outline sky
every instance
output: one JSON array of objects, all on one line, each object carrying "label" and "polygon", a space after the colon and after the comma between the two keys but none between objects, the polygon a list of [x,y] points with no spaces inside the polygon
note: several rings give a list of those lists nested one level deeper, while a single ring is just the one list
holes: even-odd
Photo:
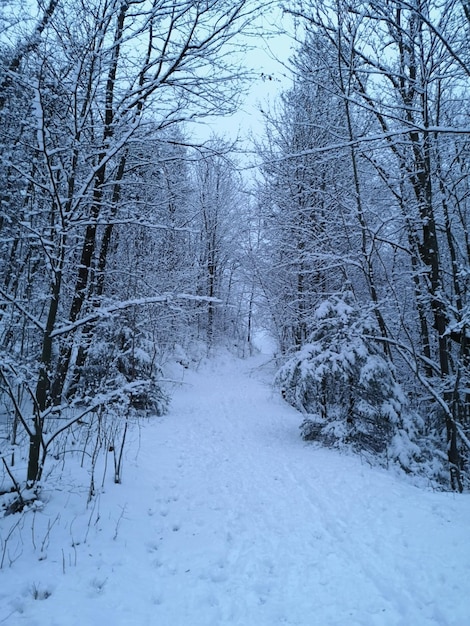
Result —
[{"label": "sky", "polygon": [[289,19],[281,14],[280,9],[274,8],[270,14],[264,14],[259,20],[259,30],[268,34],[254,38],[250,37],[247,41],[247,49],[241,64],[253,72],[254,78],[250,84],[246,95],[242,99],[242,106],[233,116],[206,118],[195,127],[195,135],[203,140],[209,138],[212,134],[222,135],[231,140],[239,138],[244,142],[249,142],[251,136],[257,137],[263,132],[264,124],[262,111],[268,111],[274,104],[282,91],[288,88],[290,84],[289,69],[289,58],[293,55],[294,43],[292,36],[292,25]]},{"label": "sky", "polygon": [[[191,125],[187,124],[194,141],[205,141],[215,134],[223,136],[230,140],[240,139],[247,145],[251,136],[259,136],[263,131],[264,126],[262,110],[269,110],[281,92],[290,85],[288,64],[293,48],[293,25],[291,20],[283,14],[280,8],[273,6],[269,11],[265,11],[256,21],[255,26],[259,31],[259,36],[246,37],[246,52],[241,58],[241,66],[253,72],[254,79],[249,86],[246,96],[242,97],[242,106],[233,116],[206,118]],[[29,2],[29,10],[33,16],[37,9],[36,2]],[[33,18],[31,29],[36,23],[36,18]],[[25,4],[15,5],[25,8]]]}]

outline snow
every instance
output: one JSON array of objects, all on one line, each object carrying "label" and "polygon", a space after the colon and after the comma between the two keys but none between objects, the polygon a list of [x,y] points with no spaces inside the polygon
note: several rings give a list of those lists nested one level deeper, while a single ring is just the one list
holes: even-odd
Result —
[{"label": "snow", "polygon": [[20,515],[11,515],[0,520],[0,624],[11,626],[85,626],[99,624],[150,626],[274,626],[278,624],[309,626],[465,626],[470,623],[470,543],[468,539],[470,496],[435,492],[416,487],[394,472],[371,467],[359,459],[304,443],[299,436],[300,415],[275,395],[269,383],[272,375],[264,355],[240,362],[226,355],[200,364],[198,372],[181,368],[170,373],[185,378],[175,391],[169,415],[144,421],[130,432],[121,485],[114,485],[110,466],[98,495],[87,505],[87,473],[66,463],[60,489],[45,490],[43,508]]}]

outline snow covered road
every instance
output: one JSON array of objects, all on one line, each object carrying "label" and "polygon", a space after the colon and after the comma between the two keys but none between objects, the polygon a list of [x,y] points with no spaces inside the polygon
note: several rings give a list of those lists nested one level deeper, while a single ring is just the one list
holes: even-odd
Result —
[{"label": "snow covered road", "polygon": [[[0,620],[9,625],[58,626],[108,624],[115,626],[273,626],[277,625],[328,626],[467,626],[470,622],[470,497],[423,491],[382,470],[373,469],[360,460],[302,443],[298,433],[299,415],[272,392],[259,360],[235,361],[227,357],[205,364],[198,373],[185,372],[185,384],[176,392],[169,415],[144,425],[128,449],[122,486],[110,485],[101,497],[101,513],[87,513],[91,526],[77,548],[70,549],[71,520],[62,515],[57,527],[64,535],[43,561],[35,561],[34,570],[16,563],[0,575],[11,582],[0,592]],[[33,583],[51,592],[42,602],[30,597]],[[48,515],[53,515],[54,502],[50,502]]]}]

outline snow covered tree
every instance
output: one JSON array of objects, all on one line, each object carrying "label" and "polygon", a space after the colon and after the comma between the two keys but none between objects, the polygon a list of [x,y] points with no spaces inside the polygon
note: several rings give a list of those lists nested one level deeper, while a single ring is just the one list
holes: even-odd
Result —
[{"label": "snow covered tree", "polygon": [[[8,229],[2,241],[4,285],[0,286],[3,348],[12,358],[2,360],[3,388],[16,412],[21,412],[21,422],[30,441],[27,480],[31,486],[40,479],[48,446],[45,433],[63,429],[58,426],[61,412],[67,408],[69,384],[85,366],[95,326],[99,320],[136,304],[135,297],[126,305],[110,297],[109,274],[114,232],[122,213],[122,201],[133,176],[134,142],[141,142],[146,133],[149,141],[158,141],[161,134],[187,120],[234,111],[244,73],[237,63],[235,37],[248,28],[260,9],[247,0],[206,2],[161,0],[70,1],[48,3],[32,36],[23,45],[21,36],[13,29],[8,40],[16,44],[0,43],[6,52],[1,67],[0,85],[21,100],[21,119],[16,108],[1,93],[2,149],[0,178],[6,182],[2,205],[2,226]],[[121,224],[145,225],[139,219],[139,201]],[[169,294],[162,295],[158,285],[146,300],[161,304],[172,299]],[[17,405],[20,389],[26,393],[31,404]],[[180,285],[173,284],[170,291],[179,292]],[[17,30],[20,34],[23,24],[19,20]],[[171,232],[169,221],[163,226]]]},{"label": "snow covered tree", "polygon": [[308,440],[317,440],[328,445],[350,444],[354,449],[380,453],[385,451],[400,424],[400,415],[406,399],[396,379],[393,366],[384,354],[374,320],[369,314],[361,312],[351,292],[346,292],[322,302],[315,310],[313,327],[307,342],[287,362],[281,369],[277,377],[284,398],[303,413],[302,436]]},{"label": "snow covered tree", "polygon": [[[466,317],[466,278],[469,259],[464,225],[468,218],[468,204],[464,190],[468,183],[468,173],[461,158],[467,151],[468,104],[467,99],[469,74],[466,41],[468,22],[463,4],[451,0],[444,2],[352,2],[312,0],[285,7],[302,22],[310,38],[324,37],[336,51],[336,64],[348,131],[341,141],[349,148],[357,215],[360,226],[359,257],[368,290],[366,302],[371,302],[388,356],[393,358],[400,376],[432,427],[445,433],[436,454],[448,453],[452,489],[463,490],[468,470],[468,404],[467,395],[468,367]],[[411,368],[415,381],[410,385],[406,368]],[[339,144],[335,141],[330,150],[336,151]],[[357,293],[356,278],[350,277]]]},{"label": "snow covered tree", "polygon": [[263,163],[263,180],[258,191],[259,210],[262,216],[262,237],[264,248],[259,259],[261,284],[265,297],[266,308],[273,319],[273,327],[283,353],[294,347],[300,347],[308,335],[312,309],[325,294],[338,289],[347,275],[349,255],[354,234],[349,205],[351,182],[351,172],[344,158],[344,151],[328,151],[327,147],[345,130],[345,117],[342,111],[342,100],[336,84],[337,79],[331,61],[331,48],[326,40],[309,38],[302,46],[293,60],[294,79],[292,88],[283,94],[280,110],[266,116],[266,140],[259,150]]},{"label": "snow covered tree", "polygon": [[246,212],[244,208],[243,185],[234,163],[231,159],[228,146],[220,139],[215,138],[209,143],[205,152],[194,164],[193,175],[195,219],[194,224],[198,231],[197,240],[195,249],[198,257],[197,294],[209,298],[208,303],[201,303],[198,324],[202,337],[207,343],[209,352],[215,342],[225,336],[232,339],[240,335],[239,330],[242,323],[240,316],[245,304],[244,289],[240,272],[244,234]]}]

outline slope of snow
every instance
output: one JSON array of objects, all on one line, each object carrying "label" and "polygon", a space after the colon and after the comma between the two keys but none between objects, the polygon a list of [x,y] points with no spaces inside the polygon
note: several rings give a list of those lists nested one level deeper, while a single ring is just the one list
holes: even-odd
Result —
[{"label": "slope of snow", "polygon": [[86,477],[75,474],[64,480],[62,492],[44,493],[48,501],[42,510],[0,519],[0,624],[38,626],[85,626],[99,624],[150,626],[273,626],[278,624],[309,626],[465,626],[470,623],[470,497],[421,490],[385,471],[371,468],[358,459],[304,444],[299,437],[299,415],[272,392],[259,358],[243,362],[221,357],[202,366],[198,373],[185,371],[183,385],[176,390],[169,416],[152,419],[133,431],[127,451],[122,485],[113,485],[111,471],[100,494],[86,507]]}]

